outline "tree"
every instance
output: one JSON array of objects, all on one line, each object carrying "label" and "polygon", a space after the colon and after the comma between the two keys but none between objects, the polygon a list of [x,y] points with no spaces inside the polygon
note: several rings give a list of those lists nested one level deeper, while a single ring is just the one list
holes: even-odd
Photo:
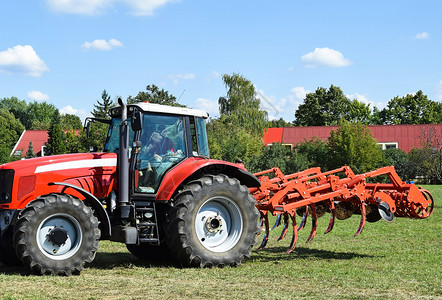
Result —
[{"label": "tree", "polygon": [[358,99],[350,100],[344,95],[342,90],[338,87],[331,85],[327,91],[325,88],[320,87],[313,93],[307,94],[303,104],[301,104],[295,112],[295,119],[294,124],[297,126],[324,126],[339,125],[341,120],[345,120],[349,122],[358,122],[369,125],[371,117],[371,112],[370,105],[357,100]]},{"label": "tree", "polygon": [[266,128],[268,122],[267,113],[266,111],[260,109],[260,100],[257,98],[254,86],[250,81],[241,75],[235,73],[231,75],[223,74],[223,80],[227,91],[227,95],[219,98],[218,102],[219,106],[220,114],[226,116],[228,121],[239,126],[252,133],[262,136],[264,128]]},{"label": "tree", "polygon": [[82,142],[88,139],[86,137],[84,131],[79,132],[79,133],[72,129],[66,131],[65,135],[66,139],[66,149],[68,153],[77,153],[86,152],[90,149],[85,147],[85,143]]},{"label": "tree", "polygon": [[20,136],[25,129],[19,120],[15,118],[13,114],[5,109],[0,109],[0,163],[10,162],[10,154],[14,146],[18,140]]},{"label": "tree", "polygon": [[385,165],[390,165],[394,166],[397,173],[402,180],[407,181],[414,179],[414,171],[411,167],[409,157],[405,152],[400,149],[396,148],[391,148],[383,151],[385,159]]},{"label": "tree", "polygon": [[[93,122],[90,126],[89,135],[91,136],[87,137],[85,133],[81,134],[80,138],[82,146],[79,148],[89,150],[91,147],[97,150],[102,149],[107,135],[108,129],[108,125],[98,122]],[[97,104],[94,104],[94,108],[91,112],[94,118],[103,119],[111,119],[108,113],[111,108],[115,105],[110,96],[104,89],[101,95],[101,101],[97,99]]]},{"label": "tree", "polygon": [[160,90],[158,86],[153,84],[146,86],[146,91],[140,91],[135,97],[129,96],[127,100],[128,103],[146,102],[155,103],[159,104],[172,106],[185,107],[185,105],[178,103],[176,97],[171,94],[169,96],[169,92],[163,89]]},{"label": "tree", "polygon": [[383,114],[381,110],[380,110],[375,106],[371,115],[371,119],[370,124],[373,125],[382,125],[383,123],[382,118],[382,114]]},{"label": "tree", "polygon": [[49,128],[48,133],[49,139],[47,145],[48,150],[51,155],[62,154],[66,152],[64,132],[62,131],[60,123],[61,123],[61,118],[58,110],[56,110],[53,116],[53,118]]},{"label": "tree", "polygon": [[269,146],[265,146],[261,154],[259,155],[253,156],[248,165],[250,172],[256,172],[277,167],[284,173],[287,172],[287,164],[290,160],[291,152],[288,148],[280,143],[274,143]]},{"label": "tree", "polygon": [[238,159],[241,159],[247,165],[250,160],[255,156],[261,153],[263,146],[262,142],[259,136],[252,134],[242,127],[238,126],[235,124],[226,121],[227,117],[223,115],[218,119],[212,119],[206,124],[207,129],[209,146],[211,158],[234,162]]},{"label": "tree", "polygon": [[277,120],[275,119],[268,122],[267,127],[269,128],[273,127],[274,128],[291,127],[294,125],[291,123],[286,121],[282,118],[281,118]]},{"label": "tree", "polygon": [[25,156],[27,158],[32,158],[36,157],[36,154],[35,154],[33,146],[32,141],[30,141],[28,147],[28,149]]},{"label": "tree", "polygon": [[413,171],[414,178],[421,176],[426,179],[428,183],[437,184],[442,183],[442,133],[437,131],[435,127],[431,126],[421,130],[422,147],[412,149],[408,155],[410,162],[411,168]]},{"label": "tree", "polygon": [[101,97],[102,101],[98,100],[97,99],[97,104],[94,104],[94,108],[92,112],[90,113],[96,118],[108,119],[110,118],[108,114],[109,109],[113,107],[115,105],[106,91],[107,90],[103,90]]},{"label": "tree", "polygon": [[229,116],[233,113],[246,107],[251,107],[259,110],[260,100],[256,96],[255,88],[251,82],[240,74],[233,73],[232,75],[224,74],[222,78],[227,89],[227,96],[219,98],[219,109],[221,114],[224,114]]},{"label": "tree", "polygon": [[351,123],[361,123],[367,125],[371,124],[372,118],[372,112],[370,108],[370,104],[366,104],[356,99],[355,99],[351,101],[350,102],[346,114],[344,114],[344,118]]},{"label": "tree", "polygon": [[51,104],[44,102],[39,102],[35,101],[28,104],[27,116],[31,125],[28,129],[39,130],[48,130],[52,121],[53,116],[56,110],[57,110],[55,106]]},{"label": "tree", "polygon": [[295,119],[294,124],[297,126],[322,126],[337,125],[340,120],[344,118],[346,111],[350,104],[350,100],[345,96],[340,88],[332,85],[327,91],[325,88],[320,87],[313,93],[307,94],[303,104],[301,104],[295,112]]},{"label": "tree", "polygon": [[237,74],[231,75],[224,75],[223,78],[227,91],[227,96],[219,98],[220,116],[218,119],[212,119],[207,125],[208,136],[211,156],[214,158],[230,161],[241,159],[248,165],[253,156],[260,155],[263,148],[261,139],[264,129],[267,124],[267,112],[260,110],[259,106],[260,102],[256,95],[253,84],[242,76]]},{"label": "tree", "polygon": [[415,94],[409,94],[403,97],[396,97],[390,100],[386,108],[381,111],[381,116],[383,124],[435,124],[442,123],[442,103],[429,100],[425,94],[420,90]]},{"label": "tree", "polygon": [[65,114],[61,116],[61,128],[64,130],[78,130],[83,128],[80,118],[78,116],[71,114]]},{"label": "tree", "polygon": [[12,98],[4,98],[0,100],[0,109],[5,109],[12,113],[15,117],[17,119],[24,125],[26,129],[30,129],[32,124],[31,123],[28,114],[28,104],[23,100],[19,100],[19,99],[15,97],[10,97]]},{"label": "tree", "polygon": [[304,156],[307,161],[306,168],[316,167],[320,167],[324,171],[330,169],[330,161],[329,157],[330,153],[330,148],[326,141],[324,141],[316,137],[311,138],[313,139],[303,141],[299,143],[295,146],[295,153],[298,155]]},{"label": "tree", "polygon": [[383,158],[382,151],[379,147],[376,140],[372,136],[368,127],[361,124],[352,124],[344,122],[339,128],[330,132],[330,136],[328,139],[328,144],[330,148],[329,164],[331,168],[337,168],[346,165],[350,166],[355,173],[363,173],[377,168],[382,164]]}]

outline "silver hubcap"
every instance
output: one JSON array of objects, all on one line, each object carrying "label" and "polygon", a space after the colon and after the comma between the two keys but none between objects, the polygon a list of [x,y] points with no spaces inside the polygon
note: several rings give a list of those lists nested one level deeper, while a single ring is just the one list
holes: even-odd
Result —
[{"label": "silver hubcap", "polygon": [[243,228],[243,220],[239,207],[229,198],[221,196],[217,196],[209,199],[201,206],[197,214],[195,225],[196,234],[201,244],[207,249],[214,252],[224,252],[229,250],[235,246],[240,239]]},{"label": "silver hubcap", "polygon": [[60,260],[66,259],[74,255],[78,250],[82,241],[82,233],[80,224],[75,218],[67,214],[55,214],[48,217],[41,223],[37,231],[37,243],[39,248],[44,255],[51,258],[51,259]]}]

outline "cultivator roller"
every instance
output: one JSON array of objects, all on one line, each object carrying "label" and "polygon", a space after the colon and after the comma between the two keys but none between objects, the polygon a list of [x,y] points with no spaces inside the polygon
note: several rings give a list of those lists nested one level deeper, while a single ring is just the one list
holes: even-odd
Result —
[{"label": "cultivator roller", "polygon": [[[320,168],[313,168],[300,172],[288,175],[284,175],[279,168],[274,168],[253,174],[258,177],[261,182],[260,188],[251,188],[250,191],[257,201],[257,207],[261,214],[261,231],[264,227],[265,234],[262,242],[258,249],[263,249],[267,243],[270,231],[283,223],[283,230],[278,240],[284,239],[289,229],[290,221],[293,231],[293,236],[287,253],[291,253],[295,247],[299,230],[304,228],[309,216],[312,221],[312,227],[307,242],[313,240],[316,234],[317,226],[317,219],[329,212],[331,217],[324,235],[333,229],[336,219],[343,220],[349,218],[354,214],[361,214],[359,226],[355,234],[356,237],[363,231],[366,221],[375,222],[381,219],[391,222],[395,216],[423,219],[431,215],[434,207],[433,197],[430,192],[415,185],[402,182],[393,167],[386,167],[362,174],[355,175],[348,165],[340,168],[326,172],[321,172]],[[388,176],[390,183],[370,183],[366,180],[382,175]],[[268,214],[277,215],[276,221],[270,229]],[[296,214],[302,218],[298,226],[296,220]]]}]

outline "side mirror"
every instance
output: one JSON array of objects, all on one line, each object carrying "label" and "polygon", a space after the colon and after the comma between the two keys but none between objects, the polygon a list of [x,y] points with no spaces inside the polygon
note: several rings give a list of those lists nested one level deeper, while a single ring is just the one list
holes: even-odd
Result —
[{"label": "side mirror", "polygon": [[85,120],[84,128],[86,131],[86,137],[89,138],[89,133],[91,121],[91,118],[87,117]]},{"label": "side mirror", "polygon": [[143,129],[143,116],[142,112],[138,111],[137,111],[133,113],[131,119],[131,127],[134,132],[139,131]]}]

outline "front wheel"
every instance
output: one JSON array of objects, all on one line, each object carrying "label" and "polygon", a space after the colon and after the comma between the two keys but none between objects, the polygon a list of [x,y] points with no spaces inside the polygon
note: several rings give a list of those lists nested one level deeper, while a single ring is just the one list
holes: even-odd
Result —
[{"label": "front wheel", "polygon": [[180,263],[186,266],[204,267],[229,265],[234,266],[240,265],[243,260],[251,256],[251,249],[256,242],[256,236],[258,232],[258,218],[259,214],[255,206],[256,202],[245,186],[241,185],[238,180],[224,175],[206,176],[187,184],[183,190],[177,195],[174,205],[169,214],[168,239],[169,247]]},{"label": "front wheel", "polygon": [[15,226],[14,235],[14,241],[17,254],[24,264],[37,274],[46,275],[66,275],[77,274],[83,269],[85,264],[92,261],[98,248],[100,233],[98,226],[98,220],[93,214],[91,209],[78,199],[66,194],[51,194],[40,197],[29,204],[19,217]]}]

